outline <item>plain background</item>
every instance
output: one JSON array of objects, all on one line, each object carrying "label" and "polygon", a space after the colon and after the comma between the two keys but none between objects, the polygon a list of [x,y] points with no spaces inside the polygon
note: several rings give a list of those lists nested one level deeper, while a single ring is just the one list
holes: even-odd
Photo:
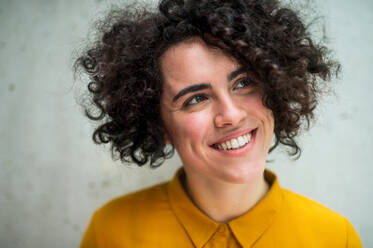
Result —
[{"label": "plain background", "polygon": [[[74,83],[72,72],[73,50],[79,48],[86,37],[92,22],[102,15],[101,11],[107,9],[113,1],[0,0],[0,205],[0,248],[37,247],[77,247],[94,210],[114,197],[170,179],[181,163],[177,156],[156,170],[130,167],[112,161],[107,148],[94,145],[90,138],[93,126],[83,115],[74,98],[78,89],[86,87],[78,81]],[[372,167],[373,89],[372,75],[373,71],[373,2],[369,0],[326,0],[311,4],[323,14],[329,43],[344,68],[340,78],[332,82],[336,93],[323,99],[318,109],[318,118],[312,129],[299,139],[304,152],[299,160],[293,162],[279,151],[269,157],[275,161],[268,166],[278,174],[281,185],[312,198],[347,217],[355,227],[366,247],[373,247],[373,220],[371,212],[373,208]]]}]

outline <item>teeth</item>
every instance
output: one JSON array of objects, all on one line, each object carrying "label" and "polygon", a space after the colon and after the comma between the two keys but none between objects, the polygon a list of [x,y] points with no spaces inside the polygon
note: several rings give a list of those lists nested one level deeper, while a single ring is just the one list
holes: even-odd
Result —
[{"label": "teeth", "polygon": [[241,136],[239,138],[238,136],[238,140],[237,138],[239,145],[240,146],[246,145],[244,144],[246,143],[244,138]]},{"label": "teeth", "polygon": [[236,149],[241,147],[245,145],[249,142],[250,142],[251,138],[251,133],[244,135],[234,138],[225,142],[221,143],[222,144],[217,145],[218,149],[225,150],[232,149]]},{"label": "teeth", "polygon": [[221,145],[224,150],[226,150],[228,148],[226,143],[222,143]]},{"label": "teeth", "polygon": [[239,147],[239,145],[238,141],[234,138],[231,140],[232,146],[232,148],[235,149]]},{"label": "teeth", "polygon": [[225,142],[227,146],[228,149],[231,149],[232,147],[231,143],[232,142],[229,141]]}]

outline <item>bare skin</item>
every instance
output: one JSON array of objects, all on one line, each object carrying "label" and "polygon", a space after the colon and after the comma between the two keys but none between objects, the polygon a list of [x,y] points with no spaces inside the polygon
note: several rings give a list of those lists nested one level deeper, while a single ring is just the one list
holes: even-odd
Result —
[{"label": "bare skin", "polygon": [[233,184],[221,182],[222,183],[200,181],[202,183],[195,183],[190,176],[184,186],[189,196],[198,208],[213,220],[217,222],[225,223],[242,215],[248,211],[258,203],[265,195],[269,191],[269,186],[267,182],[261,178],[249,184]]},{"label": "bare skin", "polygon": [[[269,187],[264,178],[265,163],[273,133],[274,124],[272,112],[263,105],[260,92],[235,60],[223,54],[220,50],[209,47],[202,41],[198,39],[192,39],[178,44],[167,50],[161,59],[161,65],[164,81],[164,87],[161,102],[161,113],[168,133],[166,139],[175,146],[183,163],[186,175],[185,187],[189,195],[194,202],[207,216],[218,222],[227,222],[245,213],[261,200],[267,192]],[[225,148],[229,144],[231,148]]]}]

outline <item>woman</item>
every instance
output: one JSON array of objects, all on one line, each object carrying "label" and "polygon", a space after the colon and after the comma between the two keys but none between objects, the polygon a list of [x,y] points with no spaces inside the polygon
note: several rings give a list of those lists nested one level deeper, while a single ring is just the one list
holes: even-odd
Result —
[{"label": "woman", "polygon": [[113,156],[119,156],[122,161],[136,163],[141,166],[149,162],[152,167],[159,166],[177,150],[183,165],[171,181],[111,201],[95,212],[80,247],[362,247],[358,235],[348,220],[318,203],[280,187],[276,175],[265,168],[267,154],[281,144],[291,148],[290,155],[299,157],[300,151],[295,139],[301,127],[307,126],[313,115],[321,88],[319,83],[329,80],[340,66],[328,58],[328,48],[314,43],[304,24],[296,13],[275,0],[260,1],[254,0],[216,0],[188,1],[162,0],[158,10],[140,9],[136,6],[112,12],[100,28],[102,36],[76,62],[91,78],[88,88],[92,97],[92,106],[86,106],[89,119],[102,121],[93,134],[95,143],[111,143]]}]

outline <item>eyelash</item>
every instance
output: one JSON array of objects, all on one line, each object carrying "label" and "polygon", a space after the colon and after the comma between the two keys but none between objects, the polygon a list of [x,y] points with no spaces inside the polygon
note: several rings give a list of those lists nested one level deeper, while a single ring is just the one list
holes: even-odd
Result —
[{"label": "eyelash", "polygon": [[[186,108],[191,106],[194,105],[198,104],[204,100],[206,100],[208,97],[204,94],[196,94],[198,95],[194,95],[186,100],[183,104],[183,108]],[[245,89],[249,87],[253,84],[252,81],[248,80],[250,79],[246,77],[244,78],[242,78],[236,81],[233,88],[236,89]],[[242,87],[237,87],[241,82],[247,82],[245,83],[247,84]],[[191,103],[192,101],[198,99],[196,98],[201,98],[202,96],[203,100],[200,99],[200,100],[195,103]]]},{"label": "eyelash", "polygon": [[246,82],[246,85],[243,87],[239,87],[239,89],[246,88],[253,85],[252,81],[250,81],[250,79],[246,77],[241,79],[240,79],[235,83],[234,88],[237,88],[237,85],[241,83],[242,82]]},{"label": "eyelash", "polygon": [[205,101],[208,98],[203,94],[198,94],[196,95],[195,95],[186,100],[183,105],[184,109],[186,107],[192,106],[190,105],[195,105],[199,103],[201,102],[194,103],[190,103],[194,100],[200,97],[203,97]]}]

